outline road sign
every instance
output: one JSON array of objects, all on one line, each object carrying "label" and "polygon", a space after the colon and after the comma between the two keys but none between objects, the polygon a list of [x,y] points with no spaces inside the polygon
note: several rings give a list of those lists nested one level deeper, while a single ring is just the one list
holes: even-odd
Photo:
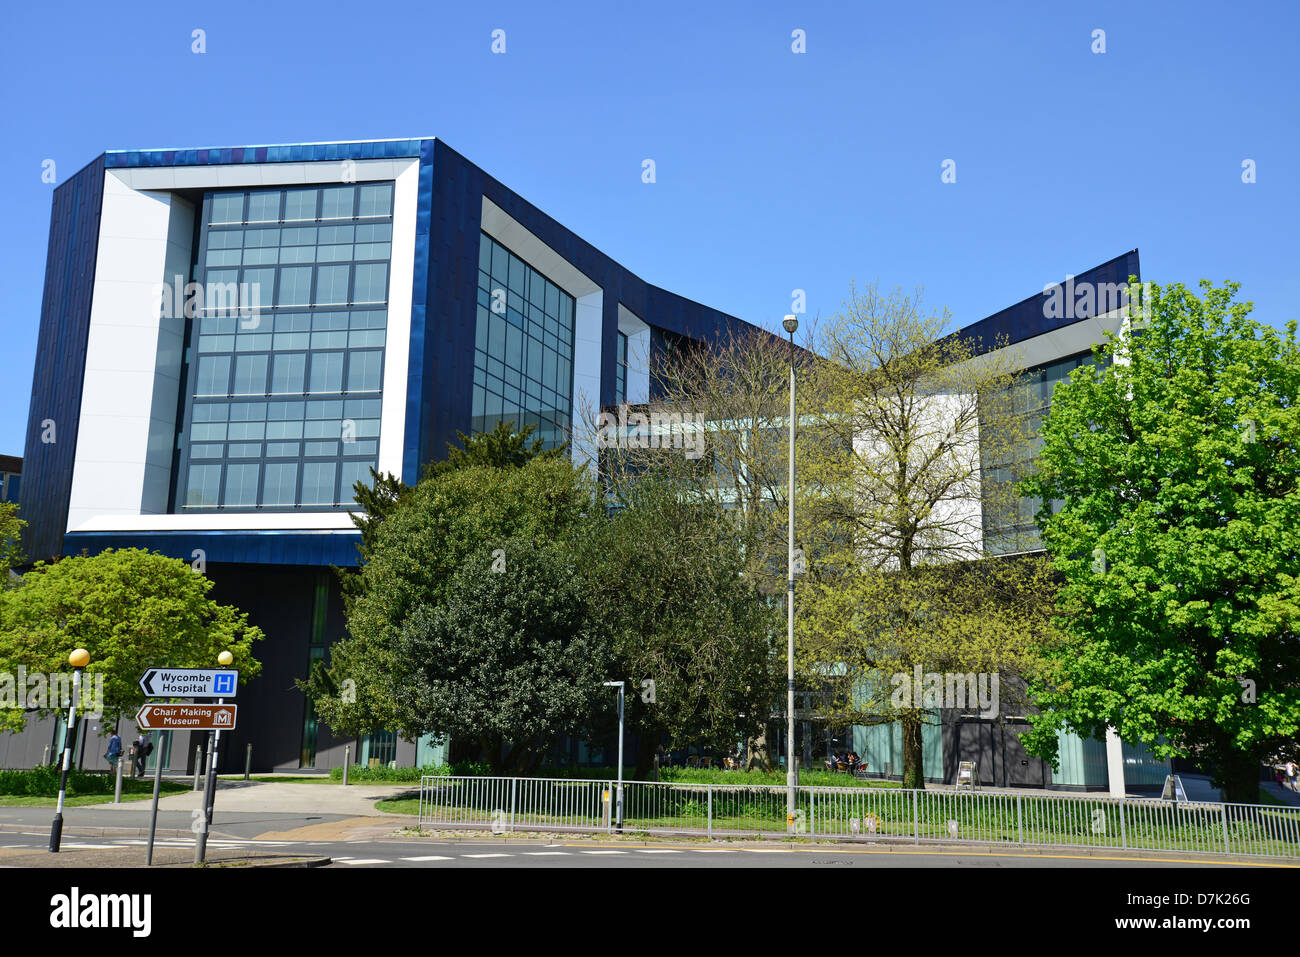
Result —
[{"label": "road sign", "polygon": [[140,680],[139,686],[147,697],[230,698],[236,697],[238,670],[150,668]]},{"label": "road sign", "polygon": [[236,726],[236,704],[146,704],[137,713],[135,722],[138,727],[147,730],[177,730],[206,731],[233,730]]}]

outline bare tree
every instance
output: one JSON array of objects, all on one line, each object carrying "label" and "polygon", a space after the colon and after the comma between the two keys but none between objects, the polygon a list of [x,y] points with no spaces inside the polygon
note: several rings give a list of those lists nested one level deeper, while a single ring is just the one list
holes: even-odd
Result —
[{"label": "bare tree", "polygon": [[[799,507],[809,530],[810,578],[799,588],[799,645],[802,670],[831,690],[820,706],[824,717],[846,723],[903,723],[904,785],[923,787],[922,728],[943,697],[898,694],[904,675],[910,689],[915,674],[985,674],[1019,678],[1038,666],[1034,648],[1050,639],[1051,571],[1041,559],[991,559],[984,529],[1017,504],[1012,481],[984,482],[984,463],[1022,461],[1032,432],[1017,402],[1019,357],[999,343],[978,343],[948,331],[949,314],[924,311],[920,294],[880,293],[874,285],[852,291],[843,311],[818,328],[813,348],[824,360],[808,366],[801,417]],[[1009,695],[1020,681],[1006,683]]]}]

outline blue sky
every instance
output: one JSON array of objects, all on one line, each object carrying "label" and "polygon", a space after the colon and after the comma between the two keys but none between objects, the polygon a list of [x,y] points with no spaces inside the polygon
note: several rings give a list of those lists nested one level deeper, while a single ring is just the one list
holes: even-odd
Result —
[{"label": "blue sky", "polygon": [[[42,161],[53,158],[60,182],[107,148],[183,147],[437,136],[647,281],[775,329],[796,288],[806,290],[809,315],[837,312],[851,281],[925,287],[927,304],[950,308],[961,326],[1137,246],[1145,278],[1159,282],[1236,279],[1262,320],[1278,325],[1297,316],[1300,191],[1299,5],[1103,2],[1082,4],[548,3],[260,2],[196,6],[166,3],[19,5],[7,10],[0,78],[5,94],[0,155],[0,278],[8,291],[0,317],[0,453],[22,454],[40,309],[52,187],[41,180]],[[492,30],[505,30],[506,54],[491,53]],[[194,29],[206,31],[206,54],[190,52]],[[1242,184],[1241,163],[1256,162],[1257,183]],[[956,183],[941,183],[943,160],[956,161]],[[790,49],[795,29],[806,31],[806,54]],[[641,182],[645,158],[656,163],[656,183]],[[1106,53],[1091,52],[1095,29],[1105,30]]]}]

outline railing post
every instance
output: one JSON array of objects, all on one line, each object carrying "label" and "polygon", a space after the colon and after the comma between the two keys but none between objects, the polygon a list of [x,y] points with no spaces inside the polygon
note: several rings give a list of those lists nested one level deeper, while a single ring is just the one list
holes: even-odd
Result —
[{"label": "railing post", "polygon": [[914,843],[919,844],[920,829],[919,824],[918,793],[914,788],[912,792],[914,835]]},{"label": "railing post", "polygon": [[1121,844],[1122,848],[1127,849],[1126,827],[1125,817],[1126,819],[1126,799],[1120,799],[1119,804],[1119,809],[1121,832]]},{"label": "railing post", "polygon": [[1024,845],[1023,830],[1022,795],[1016,794],[1016,810],[1017,832],[1018,844]]},{"label": "railing post", "polygon": [[713,825],[712,813],[713,805],[713,790],[710,783],[707,787],[707,834],[710,840],[712,839]]},{"label": "railing post", "polygon": [[815,836],[815,792],[810,786],[809,791],[809,836]]},{"label": "railing post", "polygon": [[1227,815],[1227,803],[1225,802],[1220,805],[1221,807],[1222,826],[1224,845],[1224,854],[1230,853],[1230,848],[1229,833]]},{"label": "railing post", "polygon": [[343,786],[348,786],[349,780],[350,758],[350,744],[345,747],[345,753],[343,765],[343,771],[342,782]]},{"label": "railing post", "polygon": [[252,749],[253,747],[252,743],[248,743],[246,749],[246,760],[244,776],[244,780],[248,781],[250,777]]},{"label": "railing post", "polygon": [[517,788],[518,778],[511,777],[511,784],[510,807],[510,823],[509,828],[510,832],[514,832],[514,825],[516,813],[517,801]]}]

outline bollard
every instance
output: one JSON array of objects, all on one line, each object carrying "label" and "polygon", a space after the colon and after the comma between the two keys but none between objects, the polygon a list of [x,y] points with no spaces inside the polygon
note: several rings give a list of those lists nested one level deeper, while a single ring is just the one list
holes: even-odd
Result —
[{"label": "bollard", "polygon": [[194,792],[200,790],[200,777],[202,766],[202,749],[201,745],[196,745],[195,752],[195,766],[193,788]]},{"label": "bollard", "polygon": [[121,803],[121,798],[123,775],[122,761],[126,755],[119,754],[116,762],[115,785],[115,789],[114,804]]},{"label": "bollard", "polygon": [[248,743],[246,750],[246,762],[244,776],[245,781],[249,780],[251,766],[252,744]]},{"label": "bollard", "polygon": [[46,745],[43,752],[42,765],[45,765],[49,763],[49,753],[50,749],[49,745]]},{"label": "bollard", "polygon": [[350,745],[345,746],[345,757],[343,769],[343,780],[342,782],[344,786],[348,786],[348,779],[350,764]]}]

